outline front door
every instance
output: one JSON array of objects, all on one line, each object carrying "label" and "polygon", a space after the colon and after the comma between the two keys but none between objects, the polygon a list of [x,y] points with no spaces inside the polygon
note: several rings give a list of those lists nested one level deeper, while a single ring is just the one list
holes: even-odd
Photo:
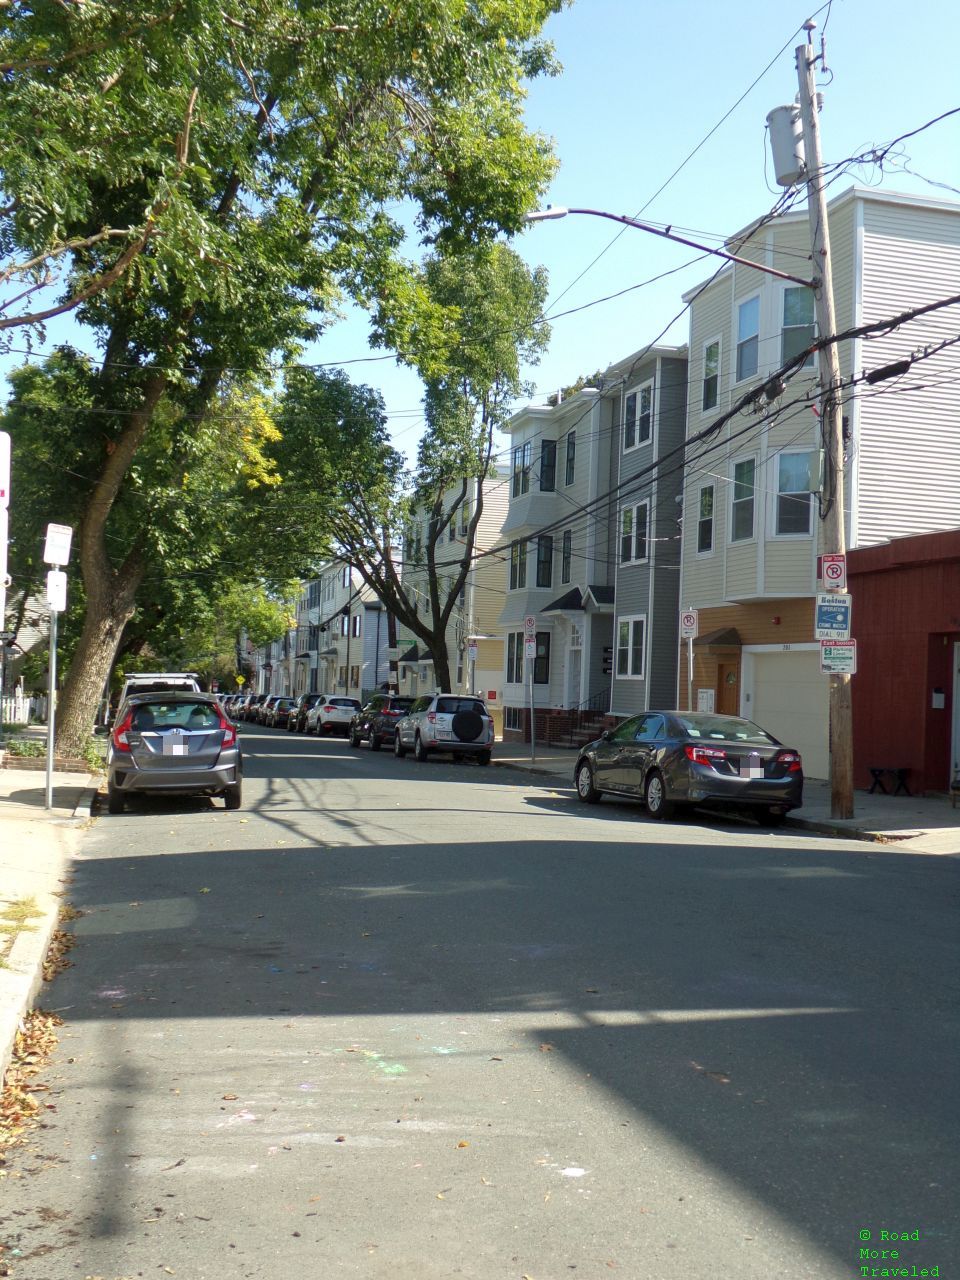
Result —
[{"label": "front door", "polygon": [[740,712],[739,685],[739,663],[719,663],[718,667],[717,684],[716,709],[719,714],[738,716]]},{"label": "front door", "polygon": [[954,642],[952,698],[952,739],[950,784],[960,783],[960,642]]}]

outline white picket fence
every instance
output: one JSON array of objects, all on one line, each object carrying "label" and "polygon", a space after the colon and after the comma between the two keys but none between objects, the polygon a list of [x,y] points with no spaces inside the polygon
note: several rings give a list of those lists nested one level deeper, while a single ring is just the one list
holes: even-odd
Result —
[{"label": "white picket fence", "polygon": [[47,700],[45,696],[27,697],[20,693],[0,698],[0,723],[16,725],[26,725],[30,723],[46,723],[46,704]]}]

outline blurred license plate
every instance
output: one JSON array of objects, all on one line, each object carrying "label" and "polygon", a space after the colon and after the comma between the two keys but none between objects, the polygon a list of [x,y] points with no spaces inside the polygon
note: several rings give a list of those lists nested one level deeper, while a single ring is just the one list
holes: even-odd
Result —
[{"label": "blurred license plate", "polygon": [[453,735],[451,731],[443,730],[442,729],[437,731],[436,735],[438,739],[448,740],[453,738]]},{"label": "blurred license plate", "polygon": [[746,778],[758,778],[764,776],[764,770],[762,761],[759,755],[754,752],[749,755],[741,758],[740,765],[740,776]]},{"label": "blurred license plate", "polygon": [[163,740],[162,753],[165,755],[183,755],[187,754],[187,744],[178,736],[173,736],[168,734],[164,736]]}]

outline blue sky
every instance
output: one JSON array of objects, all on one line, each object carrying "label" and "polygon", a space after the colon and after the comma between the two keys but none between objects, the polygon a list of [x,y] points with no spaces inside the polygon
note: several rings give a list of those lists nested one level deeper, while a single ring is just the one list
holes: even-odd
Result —
[{"label": "blue sky", "polygon": [[[726,7],[709,0],[675,0],[655,5],[633,0],[579,0],[547,24],[564,69],[559,77],[530,86],[527,124],[553,138],[561,165],[547,200],[556,205],[590,207],[672,225],[679,233],[712,245],[769,209],[777,197],[764,129],[767,111],[794,98],[798,87],[793,49],[805,39],[801,24],[815,11],[788,0],[740,0]],[[817,14],[816,41],[825,30],[828,75],[820,77],[824,98],[821,126],[825,162],[839,161],[885,143],[960,104],[956,51],[960,44],[960,10],[926,1],[907,8],[881,0],[835,0]],[[547,266],[551,283],[550,314],[586,305],[683,265],[696,255],[680,245],[597,218],[572,216],[532,226],[515,244],[530,264]],[[680,295],[714,268],[701,261],[656,283],[556,320],[548,353],[529,375],[540,396],[631,353],[667,330],[661,341],[682,343],[687,333]],[[856,182],[960,201],[960,114],[905,142],[900,156],[914,175],[894,167],[856,166],[832,188],[833,195]],[[386,361],[347,365],[352,377],[382,389],[398,446],[412,448],[418,436],[420,388],[417,376]],[[365,354],[365,318],[356,314],[327,334],[310,354],[317,360],[352,360]]]},{"label": "blue sky", "polygon": [[[814,12],[788,0],[740,0],[726,7],[713,0],[675,0],[655,5],[634,0],[578,0],[547,24],[564,71],[556,78],[530,86],[527,124],[553,138],[561,166],[547,199],[555,205],[585,206],[671,225],[680,233],[712,245],[769,209],[777,198],[765,134],[765,114],[797,93],[794,47],[803,42],[802,22]],[[551,283],[550,315],[629,289],[625,296],[555,319],[549,351],[529,376],[540,397],[657,339],[678,344],[687,338],[680,295],[713,269],[702,260],[643,288],[631,288],[690,261],[694,251],[598,218],[576,216],[532,226],[515,244],[531,265],[546,265]],[[888,142],[960,104],[956,51],[960,45],[960,9],[926,0],[907,8],[884,0],[835,0],[817,11],[818,35],[825,29],[829,75],[820,77],[824,95],[822,130],[824,160],[833,163]],[[421,387],[416,375],[367,347],[365,315],[352,311],[304,356],[312,362],[343,362],[353,379],[382,390],[397,446],[412,451],[419,436]],[[960,114],[925,130],[904,144],[897,164],[856,166],[831,189],[834,195],[856,181],[932,197],[960,200]],[[77,329],[64,323],[49,330],[46,349]]]}]

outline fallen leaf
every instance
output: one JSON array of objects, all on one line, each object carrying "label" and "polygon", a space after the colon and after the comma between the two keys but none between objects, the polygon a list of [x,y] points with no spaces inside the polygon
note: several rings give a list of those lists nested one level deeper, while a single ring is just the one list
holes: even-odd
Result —
[{"label": "fallen leaf", "polygon": [[335,1137],[335,1142],[339,1143],[343,1143],[346,1141],[346,1137],[342,1135]]},{"label": "fallen leaf", "polygon": [[210,888],[205,887],[197,891],[202,894],[207,894],[211,892]]},{"label": "fallen leaf", "polygon": [[709,1070],[695,1061],[691,1060],[690,1065],[698,1072],[708,1077],[721,1084],[730,1084],[730,1078],[726,1073],[722,1072]]},{"label": "fallen leaf", "polygon": [[238,1100],[238,1096],[234,1093],[227,1093],[222,1096],[223,1100]]},{"label": "fallen leaf", "polygon": [[488,1060],[502,1062],[504,1058],[497,1056],[493,1056]]},{"label": "fallen leaf", "polygon": [[457,1145],[458,1149],[466,1148],[470,1145],[468,1140],[460,1140]]},{"label": "fallen leaf", "polygon": [[540,1052],[549,1052],[554,1049],[554,1045],[548,1042],[544,1042],[539,1045]]},{"label": "fallen leaf", "polygon": [[246,818],[242,818],[244,819],[238,819],[241,824],[247,823],[249,820]]}]

